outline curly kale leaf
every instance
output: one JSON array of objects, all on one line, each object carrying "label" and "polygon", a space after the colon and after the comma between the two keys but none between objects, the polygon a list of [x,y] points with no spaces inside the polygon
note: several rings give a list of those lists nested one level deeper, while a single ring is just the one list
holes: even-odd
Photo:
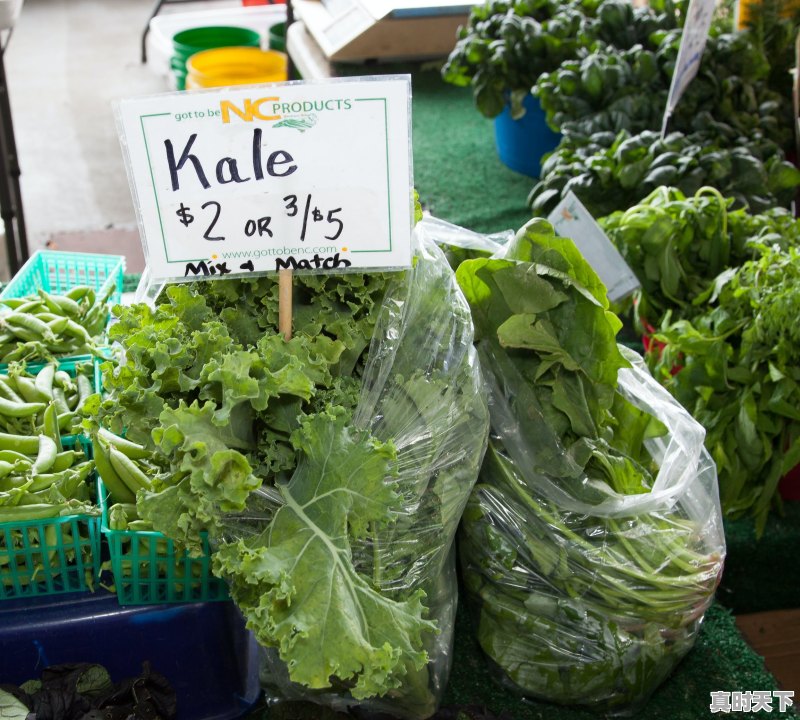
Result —
[{"label": "curly kale leaf", "polygon": [[155,529],[180,542],[193,552],[201,552],[200,532],[218,525],[221,513],[242,510],[249,494],[261,486],[262,480],[253,475],[250,464],[242,451],[250,449],[225,426],[220,426],[215,420],[215,407],[210,402],[201,407],[196,403],[190,406],[181,403],[177,409],[165,408],[159,419],[160,425],[154,431],[153,436],[159,451],[170,460],[171,469],[154,480],[152,491],[140,491],[137,501],[137,508],[141,518],[150,521]]},{"label": "curly kale leaf", "polygon": [[290,482],[277,487],[283,502],[262,534],[222,546],[214,556],[215,571],[228,578],[234,599],[261,643],[276,648],[287,664],[290,678],[311,688],[329,688],[333,677],[352,683],[351,693],[356,699],[385,694],[390,689],[400,687],[407,672],[421,669],[427,662],[422,635],[435,631],[435,624],[423,618],[421,590],[398,602],[382,595],[352,566],[351,541],[364,537],[371,525],[391,523],[400,507],[393,477],[395,457],[394,447],[349,427],[349,415],[339,408],[307,418],[291,438],[302,459]]}]

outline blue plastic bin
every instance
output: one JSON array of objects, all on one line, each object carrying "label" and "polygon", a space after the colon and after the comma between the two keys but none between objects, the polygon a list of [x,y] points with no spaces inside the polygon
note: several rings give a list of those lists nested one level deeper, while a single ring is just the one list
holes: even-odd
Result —
[{"label": "blue plastic bin", "polygon": [[258,700],[260,693],[258,673],[259,647],[233,603],[197,603],[169,606],[141,606],[120,608],[114,594],[99,592],[94,595],[28,598],[0,604],[0,683],[19,684],[29,679],[38,678],[45,667],[65,663],[89,662],[103,664],[115,682],[138,675],[145,660],[150,661],[152,669],[166,677],[177,693],[177,720],[227,720],[239,717]]},{"label": "blue plastic bin", "polygon": [[545,121],[545,112],[541,109],[538,99],[529,93],[522,103],[526,111],[524,116],[518,120],[511,119],[510,104],[506,105],[502,113],[496,117],[494,122],[496,147],[500,159],[506,166],[515,171],[537,179],[541,171],[541,160],[544,155],[554,150],[561,139],[561,135],[552,131]]}]

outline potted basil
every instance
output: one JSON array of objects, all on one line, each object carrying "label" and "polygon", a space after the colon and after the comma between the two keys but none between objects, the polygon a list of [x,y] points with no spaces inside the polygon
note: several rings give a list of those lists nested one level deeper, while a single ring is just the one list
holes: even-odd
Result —
[{"label": "potted basil", "polygon": [[443,80],[458,86],[471,86],[477,109],[486,117],[495,119],[495,136],[500,159],[512,169],[537,178],[540,174],[540,158],[557,146],[560,137],[548,123],[532,90],[541,76],[558,70],[568,60],[579,60],[590,53],[610,46],[623,50],[646,44],[654,31],[677,27],[685,0],[652,0],[647,7],[634,8],[628,0],[567,0],[491,0],[485,4],[473,7],[466,26],[460,27],[456,44],[442,70]]},{"label": "potted basil", "polygon": [[566,4],[552,0],[492,0],[486,4],[472,7],[467,26],[460,28],[457,42],[442,70],[443,80],[458,86],[472,86],[475,105],[481,114],[495,121],[495,135],[498,153],[502,162],[514,170],[538,178],[540,158],[558,145],[559,135],[548,127],[537,100],[530,91],[540,74],[557,69],[564,60],[574,57],[585,40],[583,30],[587,18],[576,3]]}]

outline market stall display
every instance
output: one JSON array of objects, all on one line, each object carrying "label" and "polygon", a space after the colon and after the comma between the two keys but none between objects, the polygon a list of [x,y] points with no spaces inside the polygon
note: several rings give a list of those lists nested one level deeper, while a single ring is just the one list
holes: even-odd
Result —
[{"label": "market stall display", "polygon": [[[765,528],[781,476],[800,461],[795,334],[798,222],[789,210],[800,183],[800,173],[784,152],[793,144],[783,78],[790,22],[770,21],[775,33],[730,33],[718,17],[707,44],[707,58],[662,135],[659,131],[687,4],[667,1],[636,9],[624,1],[494,1],[474,9],[443,72],[449,83],[468,85],[482,115],[519,114],[535,94],[549,123],[563,135],[529,198],[532,215],[548,214],[567,192],[574,192],[598,219],[643,286],[631,301],[611,307],[604,286],[576,246],[536,216],[518,232],[484,236],[416,213],[410,268],[339,273],[294,262],[295,274],[237,261],[238,277],[212,277],[234,268],[191,257],[183,281],[147,284],[148,303],[118,304],[124,267],[119,258],[39,258],[37,274],[21,272],[0,296],[0,599],[50,618],[60,640],[98,609],[104,630],[118,618],[127,643],[145,622],[190,633],[211,617],[204,640],[220,652],[219,717],[233,720],[261,693],[267,718],[305,706],[309,717],[341,713],[428,720],[453,696],[447,681],[463,662],[502,702],[482,712],[562,717],[642,711],[696,644],[709,657],[699,632],[705,619],[717,628],[730,618],[713,602],[726,557],[724,518],[754,517],[757,535]],[[183,136],[183,157],[170,156],[173,188],[213,178],[199,170],[201,151]],[[217,153],[216,188],[231,214],[242,162]],[[62,646],[44,643],[17,613],[7,611],[8,626],[26,642],[8,656],[29,663],[28,637],[62,661]],[[327,227],[309,192],[299,241],[314,222],[329,235],[351,217],[327,204]],[[625,311],[648,342],[644,359],[618,343],[622,320]],[[233,121],[252,124],[254,177],[260,173],[260,120],[249,98]],[[175,663],[180,711],[192,684],[177,669],[195,661],[180,656]],[[272,117],[286,137],[296,138],[314,125]],[[300,225],[298,195],[286,195],[283,210]],[[458,671],[460,698],[477,698]],[[474,183],[484,177],[480,159],[470,157]],[[287,276],[294,320],[285,325]],[[472,616],[456,611],[460,586]],[[169,218],[188,229],[188,207]],[[241,227],[269,227],[242,213]],[[486,212],[495,225],[501,203]]]}]

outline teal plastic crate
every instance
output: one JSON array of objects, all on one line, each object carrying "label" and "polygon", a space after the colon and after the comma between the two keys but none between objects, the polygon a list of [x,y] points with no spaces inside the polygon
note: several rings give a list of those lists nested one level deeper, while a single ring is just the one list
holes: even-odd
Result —
[{"label": "teal plastic crate", "polygon": [[[68,516],[4,522],[0,522],[0,600],[93,590],[99,576],[101,563],[101,516],[77,514]],[[71,436],[61,439],[65,450],[79,442],[88,458],[92,457],[91,445],[86,438]]]},{"label": "teal plastic crate", "polygon": [[102,478],[98,478],[98,495],[102,512],[101,529],[109,548],[113,578],[118,600],[121,605],[138,605],[195,602],[225,601],[229,599],[227,586],[224,581],[212,575],[210,551],[207,538],[203,537],[203,555],[193,558],[177,547],[175,543],[162,533],[154,531],[116,530],[109,529],[108,516],[109,504]]},{"label": "teal plastic crate", "polygon": [[[93,365],[93,370],[91,374],[87,375],[92,381],[92,385],[95,392],[99,392],[100,388],[98,384],[97,359],[92,355],[78,355],[60,358],[58,362],[58,369],[66,371],[73,378],[77,375],[76,367],[84,363]],[[26,363],[26,371],[32,375],[36,375],[43,367],[49,363],[37,361],[30,363]],[[8,371],[9,363],[0,363],[0,374],[7,375]]]},{"label": "teal plastic crate", "polygon": [[39,288],[55,294],[64,294],[76,286],[88,285],[100,294],[113,284],[115,289],[110,297],[111,301],[117,303],[121,301],[124,281],[125,256],[45,250],[35,252],[0,293],[0,298],[16,298],[35,294]]},{"label": "teal plastic crate", "polygon": [[80,515],[62,517],[18,522],[0,523],[0,599],[5,599],[84,591],[94,586],[100,567],[100,518]]}]

